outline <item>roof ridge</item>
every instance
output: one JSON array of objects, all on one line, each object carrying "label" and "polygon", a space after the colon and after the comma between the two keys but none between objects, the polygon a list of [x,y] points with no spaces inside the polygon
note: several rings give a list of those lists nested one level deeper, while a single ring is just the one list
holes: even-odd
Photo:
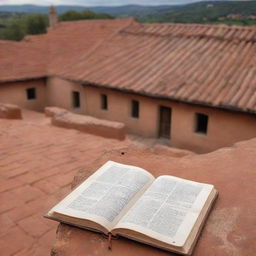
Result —
[{"label": "roof ridge", "polygon": [[[150,27],[150,25],[141,25],[141,29],[137,30],[129,30],[123,29],[119,32],[133,35],[150,36],[166,38],[199,38],[214,39],[224,41],[228,41],[233,42],[231,41],[248,42],[256,42],[256,30],[255,28],[249,29],[250,27],[241,28],[241,26],[225,26],[227,25],[221,26],[215,25],[191,24],[182,24],[183,25],[179,27],[193,27],[190,25],[200,25],[198,26],[193,26],[196,28],[200,27],[205,28],[207,28],[207,30],[202,32],[197,33],[189,32],[187,33],[183,31],[181,32],[175,32],[175,33],[171,31],[163,32],[160,33],[155,31],[147,31],[142,29]],[[228,32],[237,31],[237,29],[242,29],[240,30],[251,32],[255,32],[255,33],[252,37],[248,38],[241,37],[234,35],[227,37],[226,35]],[[225,33],[225,35],[223,35],[209,34],[210,29],[228,29]],[[172,27],[176,27],[176,24],[173,26]],[[181,25],[181,24],[178,24],[178,26]],[[158,27],[161,27],[161,23],[160,26]]]},{"label": "roof ridge", "polygon": [[230,28],[247,29],[256,30],[255,26],[242,26],[236,25],[218,24],[209,24],[191,23],[169,23],[165,22],[167,23],[145,23],[141,25],[144,26],[163,26],[161,25],[170,26],[178,26],[191,27],[195,26],[199,27],[219,28],[223,27],[224,28]]},{"label": "roof ridge", "polygon": [[231,41],[248,42],[256,42],[256,36],[255,39],[251,39],[235,38],[226,38],[221,36],[205,35],[185,35],[179,34],[173,35],[167,34],[169,35],[163,35],[152,33],[135,32],[127,31],[120,31],[121,33],[134,35],[147,36],[159,37],[166,38],[201,38],[210,39],[214,39],[222,41],[228,41],[233,42]]}]

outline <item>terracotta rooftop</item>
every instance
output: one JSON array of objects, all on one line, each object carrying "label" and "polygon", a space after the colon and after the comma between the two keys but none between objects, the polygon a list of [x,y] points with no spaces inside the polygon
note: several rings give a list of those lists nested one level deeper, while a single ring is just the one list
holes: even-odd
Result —
[{"label": "terracotta rooftop", "polygon": [[55,238],[57,223],[44,219],[42,216],[65,195],[70,192],[70,185],[75,174],[87,164],[92,162],[108,148],[116,149],[114,148],[126,147],[133,142],[127,140],[122,142],[115,140],[107,139],[71,130],[49,126],[50,120],[40,113],[23,110],[24,120],[10,120],[0,119],[0,203],[0,255],[11,256],[43,256],[50,255],[50,250]]},{"label": "terracotta rooftop", "polygon": [[161,98],[246,112],[256,113],[256,27],[246,27],[219,25],[178,24],[161,24],[141,25],[130,19],[120,19],[118,20],[109,20],[65,22],[59,23],[55,28],[49,29],[47,34],[28,37],[20,43],[6,42],[1,42],[0,53],[1,60],[0,71],[0,82],[9,80],[26,79],[44,76],[55,75],[72,80],[99,86]]},{"label": "terracotta rooftop", "polygon": [[49,30],[49,33],[45,37],[46,42],[50,53],[50,59],[49,64],[47,69],[49,75],[53,75],[62,70],[71,63],[75,63],[82,57],[86,56],[94,49],[100,44],[109,39],[112,35],[116,33],[121,29],[129,25],[135,21],[129,18],[127,19],[105,20],[72,21],[74,22],[64,22],[57,24],[57,26]]},{"label": "terracotta rooftop", "polygon": [[244,111],[256,113],[256,29],[252,27],[238,27],[211,25],[154,24],[150,25],[131,26],[114,35],[111,39],[100,46],[90,55],[65,70],[59,75],[75,80],[121,90],[143,94],[151,96],[171,99],[186,102]]},{"label": "terracotta rooftop", "polygon": [[[164,174],[174,175],[185,178],[214,184],[220,192],[220,196],[200,239],[196,248],[195,255],[253,255],[256,249],[254,241],[256,231],[253,227],[256,212],[255,197],[255,169],[256,139],[239,143],[230,148],[226,148],[204,155],[199,155],[163,146],[155,146],[155,141],[149,140],[140,141],[130,136],[124,141],[108,139],[49,125],[50,120],[40,113],[29,111],[23,111],[24,120],[10,120],[0,119],[0,180],[1,184],[0,191],[0,255],[17,256],[42,256],[49,255],[50,249],[54,243],[57,223],[47,220],[42,217],[46,212],[70,191],[70,185],[75,175],[75,185],[94,171],[104,162],[110,159],[124,163],[137,165],[153,172],[156,176]],[[110,255],[106,247],[106,239],[95,233],[65,226],[61,226],[58,231],[53,255],[78,255],[92,254],[97,251],[98,255]],[[131,255],[135,253],[139,255],[171,255],[150,247],[122,239],[113,242],[113,249],[111,255]]]},{"label": "terracotta rooftop", "polygon": [[[139,150],[143,150],[155,144],[156,140],[146,140],[139,138],[130,137],[123,141],[112,139],[108,139],[80,132],[76,130],[71,130],[50,125],[50,118],[47,118],[41,113],[26,110],[22,110],[23,120],[14,120],[0,119],[0,203],[0,255],[9,256],[45,256],[50,255],[50,251],[55,239],[57,223],[43,218],[43,215],[61,199],[70,192],[71,187],[71,183],[76,173],[83,169],[86,165],[91,164],[109,149],[114,150],[121,150],[133,145]],[[170,152],[172,158],[184,156],[192,153],[188,151],[159,147],[161,152]]]},{"label": "terracotta rooftop", "polygon": [[[188,179],[206,183],[213,184],[219,192],[219,196],[208,218],[194,250],[193,256],[214,256],[218,255],[225,256],[250,256],[255,255],[256,247],[255,239],[256,235],[255,223],[256,209],[255,199],[256,189],[255,185],[256,179],[256,138],[249,141],[240,142],[229,148],[224,148],[208,154],[200,155],[189,155],[179,158],[175,158],[147,149],[141,150],[131,145],[126,148],[111,150],[107,150],[91,164],[86,164],[83,169],[75,177],[73,186],[77,185],[94,172],[99,167],[107,161],[111,160],[144,168],[152,173],[156,177],[160,175],[172,175]],[[52,251],[59,256],[68,256],[72,255],[81,256],[87,255],[110,256],[131,256],[135,255],[160,256],[177,256],[177,254],[167,252],[142,244],[134,242],[128,239],[120,238],[112,241],[112,250],[107,250],[108,240],[101,235],[93,232],[80,229],[66,225],[60,224],[57,230],[57,238]]]},{"label": "terracotta rooftop", "polygon": [[77,61],[79,57],[86,55],[99,44],[106,40],[119,30],[134,22],[131,18],[126,19],[106,20],[96,20],[64,22],[59,23],[53,28],[49,29],[47,34],[27,36],[22,42],[0,41],[0,82],[19,80],[22,80],[46,76],[53,74],[67,66],[67,64],[73,63]]},{"label": "terracotta rooftop", "polygon": [[166,23],[164,24],[154,24],[139,26],[136,28],[128,28],[124,31],[137,34],[141,33],[142,34],[162,36],[183,37],[196,37],[213,38],[221,40],[230,40],[235,41],[233,40],[244,41],[256,41],[256,29],[252,26],[239,26],[217,25],[213,25],[191,24],[176,24]]},{"label": "terracotta rooftop", "polygon": [[6,81],[24,80],[29,79],[45,77],[47,76],[46,69],[45,70],[46,64],[46,59],[42,58],[42,51],[44,50],[39,48],[34,45],[24,42],[20,42],[6,41],[0,40],[0,83]]}]

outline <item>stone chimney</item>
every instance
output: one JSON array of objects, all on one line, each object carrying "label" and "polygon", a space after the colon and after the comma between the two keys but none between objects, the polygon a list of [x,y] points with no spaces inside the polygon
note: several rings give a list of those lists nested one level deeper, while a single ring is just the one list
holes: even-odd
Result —
[{"label": "stone chimney", "polygon": [[51,5],[49,9],[49,27],[52,28],[57,24],[57,12],[55,6]]}]

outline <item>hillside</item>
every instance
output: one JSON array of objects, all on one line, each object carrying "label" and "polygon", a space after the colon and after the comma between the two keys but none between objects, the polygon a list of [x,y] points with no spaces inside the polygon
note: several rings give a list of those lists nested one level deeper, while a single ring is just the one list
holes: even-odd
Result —
[{"label": "hillside", "polygon": [[175,10],[169,11],[163,14],[157,15],[148,15],[144,21],[147,22],[163,22],[186,23],[202,23],[213,24],[223,23],[231,25],[256,25],[256,1],[237,1],[233,2],[215,1],[206,1],[208,2],[203,2],[182,6]]},{"label": "hillside", "polygon": [[[88,9],[98,14],[102,14],[97,18],[113,18],[103,13],[109,14],[115,17],[130,17],[132,16],[140,22],[149,23],[166,23],[170,22],[175,23],[189,23],[212,24],[245,25],[256,25],[256,1],[206,1],[192,4],[171,6],[170,5],[156,6],[150,6],[130,5],[114,7],[96,7],[74,6],[69,6],[61,5],[57,6],[60,21],[73,20],[80,19],[78,14],[74,14],[74,12],[67,14],[67,11],[73,10],[76,11],[81,12]],[[28,33],[24,31],[23,23],[26,22],[28,14],[33,14],[37,13],[37,18],[32,18],[35,19],[39,18],[41,19],[41,23],[47,26],[47,15],[49,7],[45,6],[29,5],[0,5],[0,39],[16,40],[20,40]],[[36,33],[41,33],[42,28]],[[34,24],[38,23],[34,19]],[[40,14],[44,16],[40,18]]]},{"label": "hillside", "polygon": [[[113,7],[95,7],[58,5],[56,8],[59,14],[62,14],[70,10],[81,11],[86,10],[90,10],[96,13],[106,13],[116,17],[127,17],[131,16],[142,22],[158,22],[163,23],[163,22],[186,23],[200,23],[202,24],[207,23],[214,24],[223,23],[233,25],[256,25],[256,1],[206,1],[191,4],[181,5],[144,6],[140,5],[128,5]],[[0,5],[0,13],[3,13],[5,17],[7,12],[16,17],[19,13],[37,13],[48,14],[48,6],[26,5]],[[1,14],[0,15],[0,25],[1,21]]]},{"label": "hillside", "polygon": [[[150,6],[132,5],[128,5],[113,7],[93,7],[79,6],[73,5],[75,6],[58,5],[56,7],[59,14],[61,14],[70,10],[74,10],[80,12],[84,10],[90,10],[97,13],[107,13],[114,16],[121,17],[125,17],[132,16],[138,18],[144,18],[150,15],[159,15],[167,12],[172,10],[176,8],[175,6],[170,6],[166,5],[160,6]],[[48,13],[48,8],[50,8],[46,6],[28,5],[2,5],[0,8],[0,12],[11,12],[34,13],[41,13],[45,14]]]}]

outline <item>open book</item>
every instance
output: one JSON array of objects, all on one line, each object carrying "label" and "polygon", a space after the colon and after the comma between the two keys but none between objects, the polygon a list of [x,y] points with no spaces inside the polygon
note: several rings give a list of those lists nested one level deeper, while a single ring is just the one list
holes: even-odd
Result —
[{"label": "open book", "polygon": [[167,250],[183,254],[191,254],[201,229],[213,202],[217,195],[216,191],[212,185],[195,182],[171,176],[166,175],[155,178],[147,171],[138,167],[121,164],[111,161],[109,161],[99,169],[59,203],[49,211],[45,217],[55,220],[102,233],[123,236],[144,243]]}]

